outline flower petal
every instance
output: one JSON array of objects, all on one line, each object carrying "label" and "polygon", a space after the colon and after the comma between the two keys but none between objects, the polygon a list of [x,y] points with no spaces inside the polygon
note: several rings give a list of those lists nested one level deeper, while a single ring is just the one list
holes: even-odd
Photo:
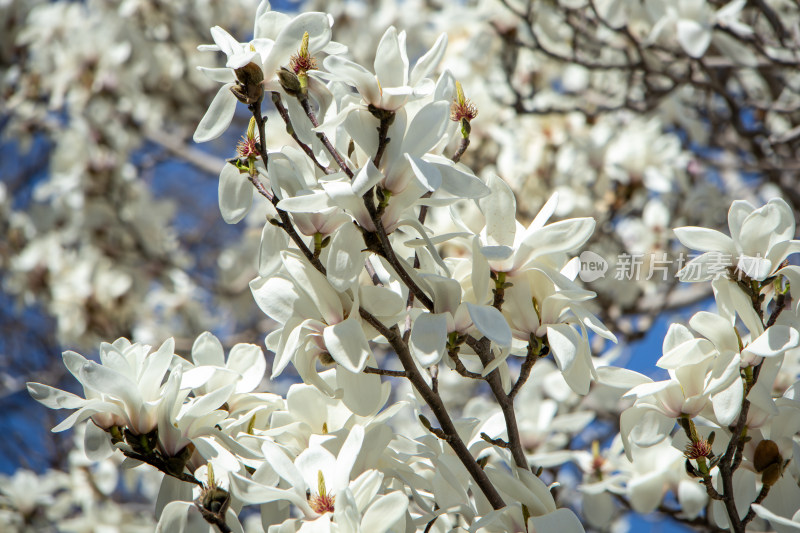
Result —
[{"label": "flower petal", "polygon": [[230,164],[225,164],[219,178],[218,195],[219,207],[223,220],[229,224],[233,224],[237,223],[243,219],[249,211],[253,201],[254,187],[250,181],[237,168]]},{"label": "flower petal", "polygon": [[469,314],[476,328],[485,336],[500,347],[511,347],[512,334],[511,329],[502,313],[494,307],[485,305],[477,305],[467,302],[467,306]]},{"label": "flower petal", "polygon": [[326,327],[323,332],[324,341],[329,353],[334,360],[348,370],[355,373],[361,372],[366,365],[367,360],[372,353],[360,324],[353,316],[333,326]]},{"label": "flower petal", "polygon": [[208,142],[221,136],[230,125],[236,109],[237,100],[230,90],[234,85],[233,83],[227,83],[220,88],[211,103],[208,109],[195,130],[193,137],[194,142],[199,143]]},{"label": "flower petal", "polygon": [[409,340],[409,345],[411,352],[422,367],[426,367],[434,365],[438,363],[444,355],[447,339],[447,320],[445,314],[421,313],[414,322]]}]

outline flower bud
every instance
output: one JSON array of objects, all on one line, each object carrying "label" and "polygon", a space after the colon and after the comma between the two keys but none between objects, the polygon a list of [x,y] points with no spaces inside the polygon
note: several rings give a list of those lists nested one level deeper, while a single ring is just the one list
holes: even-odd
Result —
[{"label": "flower bud", "polygon": [[780,463],[773,463],[764,470],[762,474],[761,480],[764,485],[771,486],[775,484],[781,477],[783,473],[783,465]]},{"label": "flower bud", "polygon": [[227,510],[230,503],[230,494],[225,490],[216,486],[212,486],[204,491],[201,497],[201,503],[204,509],[216,515],[223,516]]},{"label": "flower bud", "polygon": [[259,101],[263,96],[264,89],[262,83],[264,80],[263,70],[256,64],[252,62],[234,71],[238,82],[237,86],[231,87],[231,91],[237,98],[242,103],[249,105]]},{"label": "flower bud", "polygon": [[302,92],[302,87],[298,77],[294,72],[284,67],[282,67],[277,73],[281,86],[288,95],[293,96],[299,96]]},{"label": "flower bud", "polygon": [[768,469],[772,465],[776,464],[780,465],[783,459],[780,454],[777,444],[771,440],[762,440],[757,446],[754,455],[754,466],[757,472],[761,473]]}]

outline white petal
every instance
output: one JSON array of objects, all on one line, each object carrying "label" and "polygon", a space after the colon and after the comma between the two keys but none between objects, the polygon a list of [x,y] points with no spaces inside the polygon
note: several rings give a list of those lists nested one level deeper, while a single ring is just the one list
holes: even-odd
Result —
[{"label": "white petal", "polygon": [[296,314],[302,313],[302,309],[314,306],[307,296],[298,289],[292,281],[282,277],[264,278],[260,277],[250,281],[250,286],[253,297],[259,308],[268,316],[279,323],[284,324]]},{"label": "white petal", "polygon": [[762,357],[772,357],[781,355],[788,350],[797,346],[800,344],[800,333],[794,328],[784,325],[773,325],[766,330],[743,350],[743,354],[746,353]]},{"label": "white petal", "polygon": [[789,533],[800,532],[800,520],[793,520],[777,515],[763,506],[758,504],[753,504],[752,507],[758,516],[767,521],[774,527],[777,533]]},{"label": "white petal", "polygon": [[689,226],[687,227],[676,228],[673,230],[676,236],[681,243],[688,248],[702,252],[715,251],[722,251],[732,253],[736,250],[732,239],[726,235],[716,230],[706,228]]},{"label": "white petal", "polygon": [[548,254],[570,252],[579,248],[586,242],[594,231],[595,223],[593,218],[581,218],[569,219],[550,224],[538,231],[526,235],[520,246],[514,261],[515,267],[521,268],[533,259],[544,256]]},{"label": "white petal", "polygon": [[430,50],[417,60],[415,66],[411,72],[409,80],[409,85],[416,86],[420,80],[426,77],[434,70],[441,60],[445,52],[448,41],[447,34],[443,33],[439,37]]},{"label": "white petal", "polygon": [[729,387],[713,395],[711,399],[715,415],[720,426],[725,427],[731,425],[739,415],[744,394],[743,386],[741,380],[735,380]]},{"label": "white petal", "polygon": [[439,171],[442,179],[441,184],[441,190],[451,195],[461,198],[470,198],[475,199],[482,198],[490,194],[489,188],[465,166],[455,164],[447,158],[430,154],[425,154],[424,160],[434,164]]},{"label": "white petal", "polygon": [[166,516],[163,516],[164,510],[170,502],[179,502],[192,505],[188,503],[192,495],[192,485],[184,481],[182,481],[172,476],[164,475],[162,479],[157,498],[155,509],[156,518],[160,521],[163,517],[165,525],[171,521],[170,512],[185,513],[186,511],[181,509],[180,505],[173,506],[172,511],[168,512]]},{"label": "white petal", "polygon": [[337,386],[343,390],[343,396],[342,400],[347,408],[358,416],[372,416],[378,412],[383,405],[386,398],[385,394],[392,388],[390,383],[382,383],[380,376],[372,374],[358,373],[353,373],[341,367],[336,369]]},{"label": "white petal", "polygon": [[422,186],[427,190],[431,192],[435,191],[441,186],[442,180],[441,174],[436,166],[425,161],[419,158],[414,157],[405,153],[405,157],[411,167],[412,171]]},{"label": "white petal", "polygon": [[81,407],[87,403],[87,400],[69,392],[58,389],[43,384],[32,382],[26,384],[29,393],[35,400],[52,409],[59,409],[63,408],[72,409],[76,409]]},{"label": "white petal", "polygon": [[360,233],[352,223],[341,226],[335,233],[329,245],[329,250],[326,262],[327,277],[334,289],[343,292],[350,288],[355,283],[360,272],[364,265],[365,254],[361,250],[366,246]]},{"label": "white petal", "polygon": [[508,246],[513,245],[516,231],[516,203],[514,195],[509,186],[499,177],[492,175],[487,182],[492,194],[477,201],[486,219],[486,233],[491,239],[488,244],[494,244]]},{"label": "white petal", "polygon": [[736,239],[741,233],[742,224],[743,224],[745,220],[755,209],[749,202],[742,200],[733,201],[729,209],[728,218],[728,222],[730,234]]},{"label": "white petal", "polygon": [[407,86],[408,69],[409,65],[405,47],[405,33],[403,32],[398,36],[397,30],[391,25],[386,31],[378,45],[374,65],[375,74],[383,88]]},{"label": "white petal", "polygon": [[245,217],[249,210],[253,201],[254,187],[247,177],[231,164],[225,164],[220,175],[218,191],[219,208],[222,216],[226,223],[231,224],[237,223]]},{"label": "white petal", "polygon": [[192,348],[192,360],[197,365],[203,365],[221,367],[225,366],[224,350],[222,345],[218,338],[209,332],[203,332],[194,342]]},{"label": "white petal", "polygon": [[528,521],[528,531],[540,531],[544,532],[557,531],[560,533],[584,533],[584,529],[580,521],[573,511],[565,508],[562,508],[546,515],[535,517],[530,517]]},{"label": "white petal", "polygon": [[445,314],[441,314],[423,313],[418,316],[413,325],[409,341],[409,345],[411,352],[415,357],[422,367],[426,367],[437,364],[441,359],[445,352],[447,336],[447,320]]},{"label": "white petal", "polygon": [[469,314],[476,328],[485,336],[500,347],[507,347],[511,346],[512,334],[511,329],[502,313],[493,307],[484,305],[475,305],[467,302],[467,306]]},{"label": "white petal", "polygon": [[432,149],[441,139],[445,133],[448,125],[450,106],[449,102],[440,101],[430,103],[419,110],[410,123],[403,142],[403,151],[415,157],[421,156]]},{"label": "white petal", "polygon": [[547,327],[547,340],[559,368],[563,372],[569,370],[574,363],[578,352],[578,341],[577,336],[573,329],[569,326],[564,324],[560,324]]},{"label": "white petal", "polygon": [[[301,193],[296,196],[281,199],[276,206],[279,209],[292,213],[318,213],[333,206],[328,195],[321,191],[305,194]],[[286,234],[281,229],[280,232]]]},{"label": "white petal", "polygon": [[277,272],[282,264],[280,255],[280,251],[288,248],[288,236],[284,231],[267,221],[262,231],[259,252],[258,272],[260,276],[264,278],[269,277]]},{"label": "white petal", "polygon": [[342,302],[337,293],[323,275],[307,262],[305,258],[300,258],[288,252],[282,252],[284,266],[297,286],[312,300],[326,323],[331,324],[339,323],[344,317]]},{"label": "white petal", "polygon": [[359,171],[353,179],[352,186],[353,194],[357,195],[359,199],[378,183],[384,177],[371,160],[371,158]]},{"label": "white petal", "polygon": [[193,137],[194,142],[198,143],[207,142],[217,138],[222,135],[229,126],[233,118],[235,112],[237,100],[230,90],[234,83],[227,83],[221,87],[215,96],[205,114],[198,125]]},{"label": "white petal", "polygon": [[372,353],[360,324],[355,318],[351,317],[336,325],[325,328],[323,335],[326,347],[334,360],[348,370],[355,373],[361,372],[366,365],[367,360]]},{"label": "white petal", "polygon": [[663,497],[667,487],[666,486],[663,473],[659,471],[655,471],[647,474],[637,476],[628,482],[627,487],[628,498],[633,508],[637,513],[644,514],[648,514],[652,512],[657,508]]},{"label": "white petal", "polygon": [[709,339],[719,351],[727,350],[738,351],[738,340],[734,329],[729,321],[715,313],[703,311],[697,313],[690,319],[689,324],[693,329],[703,336]]},{"label": "white petal", "polygon": [[406,300],[401,296],[388,288],[370,285],[361,285],[359,289],[360,306],[379,318],[384,317],[394,317],[405,310]]},{"label": "white petal", "polygon": [[686,365],[697,364],[715,355],[714,347],[711,342],[703,338],[696,338],[681,344],[666,353],[657,361],[656,366],[666,369],[676,369]]},{"label": "white petal", "polygon": [[688,55],[694,58],[700,58],[707,50],[712,38],[712,31],[695,20],[682,19],[677,22],[677,40]]},{"label": "white petal", "polygon": [[708,503],[708,496],[705,488],[701,484],[685,479],[679,482],[677,495],[683,512],[690,518],[696,518]]},{"label": "white petal", "polygon": [[235,345],[231,350],[228,359],[228,368],[239,373],[242,377],[237,384],[236,389],[237,393],[251,392],[258,386],[264,375],[266,368],[266,360],[263,351],[257,345],[241,343]]},{"label": "white petal", "polygon": [[119,398],[130,409],[136,409],[142,406],[143,402],[138,389],[131,379],[113,370],[107,368],[92,361],[88,361],[80,368],[80,379],[83,384],[97,391],[108,395],[113,398]]},{"label": "white petal", "polygon": [[104,460],[111,456],[114,450],[111,444],[110,438],[108,434],[93,423],[88,423],[85,428],[84,441],[84,450],[88,459],[95,462],[99,462]]},{"label": "white petal", "polygon": [[650,378],[631,370],[623,368],[609,366],[597,367],[598,382],[603,385],[616,388],[628,390],[641,384],[651,382]]},{"label": "white petal", "polygon": [[229,68],[215,68],[197,67],[200,71],[210,79],[218,83],[229,84],[235,82],[236,80],[234,72]]},{"label": "white petal", "polygon": [[324,61],[324,66],[326,70],[332,74],[338,79],[352,83],[366,102],[374,104],[379,104],[381,99],[381,93],[375,76],[363,67],[353,62],[337,56],[329,56]]},{"label": "white petal", "polygon": [[367,532],[382,533],[395,529],[395,525],[405,516],[409,503],[409,498],[401,491],[396,491],[379,497],[365,512],[361,521],[361,531]]}]

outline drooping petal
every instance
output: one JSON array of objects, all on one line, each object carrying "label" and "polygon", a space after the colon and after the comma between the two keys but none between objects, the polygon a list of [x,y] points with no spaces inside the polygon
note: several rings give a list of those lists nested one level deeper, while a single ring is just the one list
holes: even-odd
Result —
[{"label": "drooping petal", "polygon": [[476,328],[485,336],[500,347],[511,347],[512,333],[507,321],[500,311],[493,307],[484,305],[475,305],[467,302],[467,306],[469,314]]},{"label": "drooping petal", "polygon": [[342,322],[325,328],[323,335],[326,346],[331,356],[338,363],[351,372],[358,373],[362,371],[366,365],[367,360],[372,353],[360,324],[353,316]]},{"label": "drooping petal", "polygon": [[574,330],[569,326],[565,324],[558,324],[547,327],[547,339],[551,350],[558,365],[559,369],[563,372],[569,370],[574,363],[578,353],[578,344],[580,340]]},{"label": "drooping petal", "polygon": [[208,142],[221,136],[230,125],[235,112],[237,100],[230,90],[235,85],[232,83],[227,83],[220,88],[215,96],[208,109],[195,130],[193,137],[194,142],[199,143]]},{"label": "drooping petal", "polygon": [[218,196],[220,213],[227,224],[233,224],[237,223],[243,219],[249,211],[253,201],[254,187],[247,177],[231,164],[225,164],[219,178]]},{"label": "drooping petal", "polygon": [[445,314],[421,313],[414,322],[409,340],[409,345],[411,352],[423,368],[434,365],[438,363],[444,355],[447,339],[447,320]]},{"label": "drooping petal", "polygon": [[720,426],[725,427],[731,425],[736,420],[739,415],[744,394],[743,384],[740,380],[736,380],[725,389],[713,395],[711,399],[715,415]]},{"label": "drooping petal", "polygon": [[288,248],[288,236],[284,231],[268,221],[264,226],[261,237],[259,252],[258,272],[261,277],[267,278],[276,273],[282,264],[280,255],[280,251]]},{"label": "drooping petal", "polygon": [[360,272],[364,267],[365,254],[361,252],[365,246],[362,236],[353,224],[345,224],[335,232],[329,246],[329,250],[326,262],[327,277],[334,289],[343,292],[350,288],[355,283]]}]

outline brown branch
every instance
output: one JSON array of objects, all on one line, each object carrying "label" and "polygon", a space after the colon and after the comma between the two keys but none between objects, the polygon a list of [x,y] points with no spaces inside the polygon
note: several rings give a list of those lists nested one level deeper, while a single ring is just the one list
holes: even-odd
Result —
[{"label": "brown branch", "polygon": [[[317,136],[327,150],[347,176],[352,179],[354,174],[348,166],[341,155],[336,149],[331,142],[323,132],[316,132]],[[308,96],[300,94],[302,95],[298,95],[298,99],[304,111],[315,128],[319,126],[319,124],[314,111],[311,106]]]},{"label": "brown branch", "polygon": [[332,174],[336,172],[333,169],[322,164],[317,159],[312,148],[300,140],[291,122],[287,109],[283,106],[281,96],[279,92],[272,92],[272,100],[278,112],[286,126],[286,130],[297,144],[315,165],[326,174]]},{"label": "brown branch", "polygon": [[364,309],[359,309],[361,317],[387,339],[397,355],[406,372],[408,378],[433,413],[441,427],[442,437],[448,443],[472,477],[495,510],[505,507],[505,503],[483,470],[469,451],[459,435],[447,409],[438,394],[431,389],[418,369],[406,343],[402,339],[397,324],[389,328]]},{"label": "brown branch", "polygon": [[406,371],[398,371],[379,368],[371,367],[364,367],[364,373],[369,374],[373,374],[392,377],[397,377],[408,378]]}]

